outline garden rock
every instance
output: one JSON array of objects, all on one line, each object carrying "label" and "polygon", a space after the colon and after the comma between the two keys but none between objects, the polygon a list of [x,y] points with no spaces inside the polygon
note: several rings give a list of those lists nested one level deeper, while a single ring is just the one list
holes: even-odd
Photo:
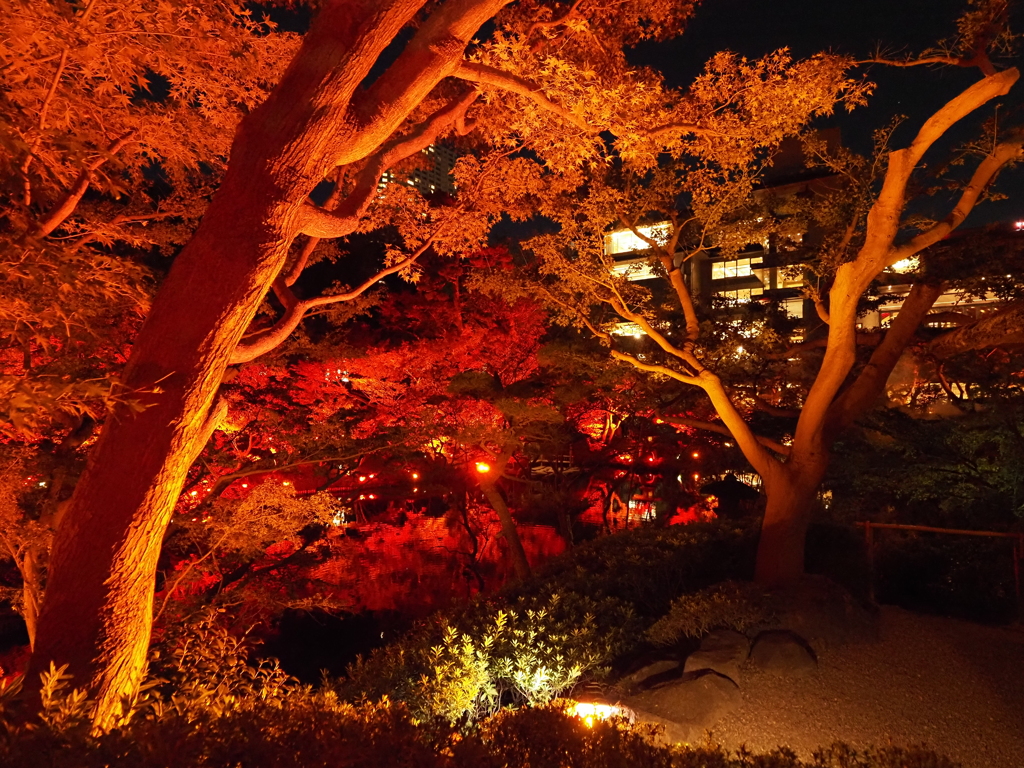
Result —
[{"label": "garden rock", "polygon": [[697,672],[703,670],[711,670],[730,679],[738,684],[740,677],[739,666],[743,659],[738,659],[734,652],[727,650],[698,650],[687,657],[684,667],[684,673]]},{"label": "garden rock", "polygon": [[694,672],[706,669],[714,671],[729,678],[738,684],[740,680],[740,665],[747,659],[750,643],[746,636],[733,630],[721,629],[713,631],[704,637],[699,650],[691,654],[685,661],[684,672]]},{"label": "garden rock", "polygon": [[645,718],[646,713],[679,726],[672,730],[674,741],[694,742],[700,739],[705,731],[711,728],[724,716],[738,707],[741,702],[741,692],[735,682],[727,677],[710,670],[685,674],[677,680],[663,684],[629,698],[624,703],[636,712],[639,720],[643,722],[656,722]]},{"label": "garden rock", "polygon": [[[660,678],[667,673],[679,670],[680,661],[672,659],[661,659],[648,664],[628,675],[623,681],[628,689],[648,687],[656,682],[660,682]],[[678,673],[673,676],[678,677]]]},{"label": "garden rock", "polygon": [[788,630],[770,630],[761,633],[755,640],[749,657],[751,664],[759,669],[769,673],[787,677],[795,677],[808,675],[817,669],[817,661],[813,651],[804,639],[795,633]]},{"label": "garden rock", "polygon": [[750,642],[746,635],[734,630],[724,629],[718,629],[710,632],[701,640],[700,651],[731,651],[741,663],[747,658],[750,648]]}]

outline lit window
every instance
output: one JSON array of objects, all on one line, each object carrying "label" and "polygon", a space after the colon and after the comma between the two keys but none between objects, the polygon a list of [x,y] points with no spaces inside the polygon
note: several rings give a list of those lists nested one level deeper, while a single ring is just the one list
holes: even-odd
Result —
[{"label": "lit window", "polygon": [[652,279],[657,276],[652,265],[645,259],[634,259],[615,263],[610,270],[611,274],[618,277],[623,277],[630,281],[639,281]]},{"label": "lit window", "polygon": [[[627,229],[615,231],[605,235],[605,255],[612,255],[647,249],[651,246],[646,241]],[[652,225],[637,227],[637,231],[646,237],[654,240],[660,244],[667,243],[670,232],[670,226],[668,221]]]},{"label": "lit window", "polygon": [[729,291],[718,292],[716,295],[734,303],[749,302],[755,296],[763,295],[763,288],[746,288]]},{"label": "lit window", "polygon": [[916,257],[912,257],[900,260],[888,267],[888,270],[899,274],[911,272],[917,269],[919,265],[919,259]]},{"label": "lit window", "polygon": [[788,266],[779,270],[778,277],[778,284],[780,288],[802,287],[805,283],[804,274],[804,264]]},{"label": "lit window", "polygon": [[729,278],[750,276],[753,274],[751,260],[750,258],[741,259],[712,263],[712,279],[725,279]]}]

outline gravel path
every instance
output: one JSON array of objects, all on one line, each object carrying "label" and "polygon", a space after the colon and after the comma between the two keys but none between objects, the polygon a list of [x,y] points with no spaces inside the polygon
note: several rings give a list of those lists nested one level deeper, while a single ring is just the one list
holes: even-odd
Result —
[{"label": "gravel path", "polygon": [[1024,630],[988,627],[940,617],[925,616],[886,606],[881,609],[881,642],[819,650],[819,671],[804,679],[783,679],[745,668],[740,684],[744,699],[742,707],[718,723],[711,735],[712,740],[734,749],[743,744],[759,752],[785,744],[805,758],[816,748],[841,740],[854,747],[923,744],[969,768],[1024,768]]}]

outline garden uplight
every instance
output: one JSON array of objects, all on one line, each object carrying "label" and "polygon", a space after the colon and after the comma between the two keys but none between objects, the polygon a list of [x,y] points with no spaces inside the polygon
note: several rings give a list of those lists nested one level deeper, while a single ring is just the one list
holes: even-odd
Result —
[{"label": "garden uplight", "polygon": [[592,727],[596,721],[607,719],[614,716],[627,716],[629,711],[621,707],[609,704],[586,702],[575,702],[569,709],[570,713],[584,721],[587,727]]}]

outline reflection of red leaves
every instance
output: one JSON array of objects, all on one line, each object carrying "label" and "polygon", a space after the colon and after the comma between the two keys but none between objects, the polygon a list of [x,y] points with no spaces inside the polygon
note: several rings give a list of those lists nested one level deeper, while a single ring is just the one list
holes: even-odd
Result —
[{"label": "reflection of red leaves", "polygon": [[272,544],[266,548],[265,552],[269,557],[277,559],[282,559],[292,554],[296,551],[296,545],[293,541],[288,540]]},{"label": "reflection of red leaves", "polygon": [[[330,541],[331,559],[311,570],[310,577],[333,597],[351,606],[351,610],[401,610],[419,614],[475,592],[478,584],[467,568],[472,545],[464,527],[443,518],[410,514],[405,524],[398,526],[374,522],[350,528],[358,535],[346,535],[341,529]],[[497,587],[512,575],[504,539],[499,536],[500,525],[494,512],[479,509],[471,517],[477,535],[479,551],[476,565],[488,588]],[[518,529],[530,562],[536,565],[564,550],[565,544],[553,527],[523,525]]]}]

